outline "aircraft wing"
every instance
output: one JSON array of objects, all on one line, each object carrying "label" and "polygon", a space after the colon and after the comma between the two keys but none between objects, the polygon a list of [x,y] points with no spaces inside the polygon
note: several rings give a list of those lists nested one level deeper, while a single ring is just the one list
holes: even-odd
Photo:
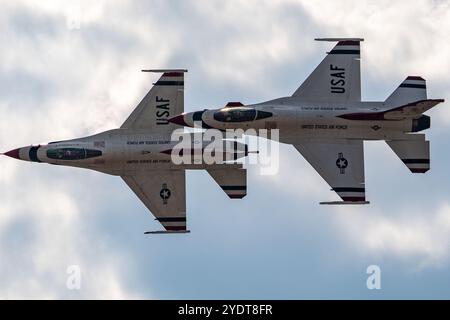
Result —
[{"label": "aircraft wing", "polygon": [[173,130],[180,128],[175,124],[169,123],[167,119],[184,112],[184,72],[187,70],[142,70],[153,72],[163,72],[162,76],[158,80],[147,94],[122,125],[121,128],[146,129],[150,129],[153,134],[171,134]]},{"label": "aircraft wing", "polygon": [[335,46],[296,91],[292,96],[302,101],[313,101],[346,102],[357,102],[361,101],[361,87],[360,64],[360,42],[364,39],[336,39],[331,38],[327,39],[315,39],[322,41],[338,41]]},{"label": "aircraft wing", "polygon": [[158,171],[137,171],[135,175],[122,176],[122,178],[155,217],[164,227],[168,231],[177,231],[179,232],[186,231],[186,200],[185,177],[185,170],[164,170]]},{"label": "aircraft wing", "polygon": [[[366,203],[365,197],[364,172],[364,161],[363,140],[355,140],[343,139],[341,140],[319,141],[310,140],[294,144],[295,147],[314,168],[321,176],[342,199],[346,203]],[[340,202],[329,202],[323,204],[336,204]]]}]

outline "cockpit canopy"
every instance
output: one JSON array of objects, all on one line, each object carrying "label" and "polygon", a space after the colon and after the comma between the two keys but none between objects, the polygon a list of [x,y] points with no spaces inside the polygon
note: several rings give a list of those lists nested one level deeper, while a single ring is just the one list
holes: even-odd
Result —
[{"label": "cockpit canopy", "polygon": [[103,152],[99,150],[80,148],[73,148],[69,147],[67,148],[56,148],[47,150],[47,157],[51,159],[60,160],[79,160],[84,159],[101,156]]},{"label": "cockpit canopy", "polygon": [[223,122],[246,122],[266,118],[271,117],[273,114],[269,112],[257,110],[253,108],[243,107],[235,107],[231,108],[225,108],[215,112],[213,116],[216,121]]}]

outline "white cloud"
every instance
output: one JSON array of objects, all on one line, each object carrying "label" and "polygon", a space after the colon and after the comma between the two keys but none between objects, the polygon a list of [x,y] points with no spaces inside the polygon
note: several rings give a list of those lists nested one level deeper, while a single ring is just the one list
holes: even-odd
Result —
[{"label": "white cloud", "polygon": [[[339,36],[362,37],[366,40],[362,45],[362,76],[363,82],[370,80],[370,84],[384,87],[386,91],[385,96],[373,95],[370,88],[363,87],[363,99],[369,95],[369,99],[384,100],[407,75],[419,75],[428,80],[428,90],[431,98],[443,98],[450,99],[450,77],[448,71],[450,67],[450,44],[447,40],[450,27],[450,3],[446,1],[429,1],[425,0],[417,1],[412,6],[410,1],[344,1],[322,1],[306,1],[302,3],[306,10],[313,18],[317,24],[323,25],[325,30],[331,33],[326,36]],[[450,126],[450,115],[443,106],[438,106],[437,116],[433,120],[433,126]]]},{"label": "white cloud", "polygon": [[[285,7],[289,2],[269,1],[247,1],[243,2],[235,1],[219,2],[209,1],[207,2],[194,2],[197,12],[218,34],[215,41],[205,46],[207,58],[202,60],[201,66],[207,77],[224,81],[228,80],[244,85],[256,88],[269,77],[265,66],[274,66],[283,64],[287,60],[291,61],[295,57],[300,60],[304,55],[295,51],[307,37],[298,30],[285,31],[293,22],[291,16],[286,16],[290,13]],[[228,36],[222,38],[218,38],[220,34]],[[303,16],[297,16],[299,20]]]},{"label": "white cloud", "polygon": [[[266,175],[261,174],[261,164],[252,165],[248,166],[249,170],[254,174],[258,184],[265,184],[270,185],[272,190],[279,190],[285,197],[293,197],[302,201],[315,201],[319,202],[328,199],[335,200],[336,194],[332,192],[328,192],[329,188],[327,184],[294,147],[286,144],[280,144],[279,149],[279,154],[271,154],[272,159],[277,158],[279,162],[278,169],[274,174]],[[262,155],[257,156],[262,158]]]},{"label": "white cloud", "polygon": [[[0,276],[2,283],[0,290],[0,297],[9,299],[14,298],[92,298],[99,297],[111,299],[122,298],[139,298],[138,294],[124,287],[122,278],[133,262],[124,263],[126,254],[120,251],[110,252],[108,246],[102,245],[100,238],[92,234],[85,234],[86,222],[91,220],[85,216],[88,212],[82,211],[85,206],[95,207],[88,198],[83,199],[81,207],[75,189],[66,183],[70,174],[59,181],[54,177],[49,179],[44,172],[46,165],[21,164],[12,160],[3,160],[7,165],[2,167],[1,184],[9,187],[3,189],[0,205],[0,232],[2,239],[0,247]],[[81,270],[82,287],[80,291],[71,291],[66,288],[66,281],[69,276],[66,272],[67,267],[74,264],[80,266]],[[15,173],[13,177],[5,173],[4,169],[11,170]],[[13,179],[20,182],[15,184]]]},{"label": "white cloud", "polygon": [[[89,44],[82,30],[92,27],[106,27],[116,16],[108,17],[102,4],[91,6],[86,3],[82,4],[81,30],[68,30],[65,24],[67,18],[73,13],[71,7],[59,1],[45,2],[40,5],[27,1],[20,3],[12,2],[5,5],[2,16],[3,41],[8,43],[0,53],[0,70],[10,76],[21,71],[28,81],[37,81],[49,91],[43,93],[44,101],[36,98],[42,93],[32,87],[29,91],[26,83],[15,82],[6,77],[3,89],[5,93],[0,104],[1,121],[0,142],[3,152],[13,148],[29,144],[74,137],[116,127],[122,122],[149,87],[149,75],[139,73],[140,60],[159,66],[167,57],[167,50],[158,50],[149,60],[143,49],[159,40],[156,36],[150,38],[141,48],[125,49],[127,56],[118,50],[107,51]],[[111,252],[106,245],[101,245],[102,235],[84,234],[85,228],[91,228],[83,210],[85,206],[95,207],[94,200],[86,196],[80,204],[76,187],[79,183],[67,183],[74,174],[70,172],[60,181],[49,178],[47,165],[39,165],[2,158],[0,177],[3,192],[0,196],[0,229],[3,240],[0,246],[0,278],[2,282],[0,298],[138,298],[139,294],[127,289],[123,279],[134,263],[124,264],[126,253],[118,250]],[[70,292],[66,287],[66,267],[72,264],[80,265],[82,273],[82,290]],[[131,22],[120,24],[124,39],[129,35],[143,38],[153,33],[145,32],[140,24]],[[15,86],[17,94],[9,92],[4,86]],[[20,95],[26,87],[28,96]],[[28,29],[27,24],[35,25]],[[113,24],[112,29],[120,27]]]},{"label": "white cloud", "polygon": [[[426,196],[424,186],[416,186],[407,182],[424,180],[428,177],[424,175],[413,177],[401,162],[384,143],[365,143],[366,173],[366,183],[369,191],[368,196],[372,203],[368,205],[354,206],[325,206],[316,210],[326,214],[327,219],[333,224],[337,239],[343,239],[346,247],[351,248],[352,254],[381,261],[387,259],[402,263],[406,270],[420,270],[424,268],[447,266],[450,262],[450,204],[444,199],[440,200],[440,205],[435,205],[432,198]],[[292,146],[280,145],[280,171],[275,175],[266,176],[258,174],[258,167],[249,166],[250,173],[255,177],[254,183],[262,186],[267,185],[270,191],[278,193],[292,203],[291,208],[309,208],[316,205],[321,201],[339,200],[336,194],[330,191],[327,184]],[[383,200],[383,195],[400,193],[405,192],[409,194],[408,202],[402,203]],[[394,178],[403,182],[403,189],[398,190],[396,185],[389,185]],[[372,176],[375,171],[377,177]],[[410,180],[412,177],[419,180]]]},{"label": "white cloud", "polygon": [[[0,18],[1,40],[6,44],[0,52],[0,72],[7,75],[2,84],[4,89],[0,98],[0,144],[3,150],[31,143],[88,134],[118,126],[150,86],[150,76],[139,72],[142,67],[169,67],[180,62],[187,64],[193,73],[203,75],[198,83],[225,82],[268,96],[281,91],[284,95],[297,86],[306,75],[295,74],[296,80],[274,76],[284,70],[312,69],[311,58],[319,61],[325,47],[311,41],[316,36],[361,36],[367,39],[363,46],[363,78],[392,89],[408,74],[420,74],[427,78],[431,92],[438,97],[449,97],[450,44],[446,41],[450,23],[449,2],[427,1],[372,2],[368,1],[210,1],[204,2],[152,3],[150,10],[140,2],[100,1],[93,4],[87,1],[72,2],[23,0],[3,3]],[[0,177],[3,192],[0,196],[0,231],[8,237],[0,247],[0,277],[3,281],[0,296],[42,298],[73,297],[65,288],[67,264],[79,264],[86,273],[80,297],[118,298],[135,297],[135,293],[127,289],[122,277],[127,267],[121,264],[124,252],[110,252],[100,246],[93,259],[90,241],[97,243],[101,235],[85,235],[79,193],[62,183],[54,186],[36,166],[2,159]],[[418,259],[425,265],[446,263],[448,257],[449,205],[445,203],[430,216],[413,210],[392,217],[380,210],[369,215],[350,208],[350,214],[337,217],[337,230],[362,252]],[[293,148],[282,148],[282,167],[278,176],[262,176],[261,181],[270,182],[274,189],[305,201],[321,201],[335,196],[321,179]],[[433,126],[449,126],[450,117],[445,108],[440,108]],[[81,28],[71,29],[67,22],[78,21]],[[24,78],[38,85],[29,89]],[[12,234],[18,224],[22,233]],[[368,95],[374,95],[370,88],[363,88]],[[203,94],[202,88],[188,89]],[[23,78],[15,79],[14,74],[23,74]],[[181,13],[174,10],[183,5]],[[87,206],[91,200],[83,198]],[[21,250],[12,250],[19,245]]]},{"label": "white cloud", "polygon": [[432,210],[425,208],[409,208],[398,214],[392,215],[388,212],[379,211],[378,209],[366,210],[359,208],[338,208],[335,216],[337,224],[341,232],[358,251],[364,255],[390,258],[394,257],[409,263],[411,269],[426,267],[441,267],[448,264],[450,248],[450,239],[448,235],[450,231],[450,206],[447,202]]},{"label": "white cloud", "polygon": [[[378,204],[386,208],[382,209],[375,203],[365,206],[326,206],[327,216],[335,225],[336,235],[345,240],[348,246],[353,248],[360,256],[384,258],[404,262],[407,269],[414,270],[429,267],[441,267],[449,263],[450,253],[450,205],[444,202],[439,206],[430,209],[428,202],[420,203],[411,199],[411,202],[399,210],[397,205],[390,205],[386,202]],[[301,158],[300,154],[293,148],[282,147],[280,151],[280,170],[276,175],[268,176],[256,174],[254,183],[270,186],[270,190],[280,192],[282,196],[291,199],[295,199],[293,207],[303,208],[307,204],[314,202],[339,200],[334,193],[329,191],[329,187],[307,162]],[[387,191],[376,188],[372,182],[368,182],[373,192],[382,193]],[[258,168],[250,167],[252,173],[258,172]],[[377,150],[384,147],[386,153],[390,152],[386,146],[380,146]],[[386,157],[383,151],[377,158]],[[376,165],[373,160],[371,164],[381,169],[381,165]],[[389,161],[387,165],[396,165]],[[389,180],[386,175],[385,181]]]},{"label": "white cloud", "polygon": [[308,12],[317,22],[326,25],[328,30],[333,30],[334,34],[329,36],[346,36],[363,37],[367,40],[363,45],[365,65],[370,67],[364,71],[370,72],[372,76],[382,79],[388,79],[395,76],[392,72],[399,72],[402,78],[404,73],[413,72],[431,76],[438,80],[448,80],[448,74],[444,71],[450,68],[450,62],[447,58],[450,52],[450,44],[445,40],[450,26],[450,3],[442,1],[416,1],[412,7],[410,1],[357,1],[348,1],[332,2],[323,0],[303,3]]}]

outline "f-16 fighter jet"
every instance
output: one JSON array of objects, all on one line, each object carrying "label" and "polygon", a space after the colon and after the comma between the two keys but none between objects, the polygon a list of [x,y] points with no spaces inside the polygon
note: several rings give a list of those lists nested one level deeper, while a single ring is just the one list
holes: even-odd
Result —
[{"label": "f-16 fighter jet", "polygon": [[[185,169],[205,169],[230,198],[243,198],[246,194],[246,171],[239,163],[231,163],[226,160],[235,160],[248,154],[247,145],[234,141],[220,140],[222,147],[213,149],[215,159],[220,158],[224,160],[208,165],[201,156],[207,148],[203,140],[198,148],[194,147],[194,142],[185,146],[193,134],[181,133],[178,141],[172,141],[171,136],[177,126],[168,122],[168,118],[184,111],[184,70],[142,70],[163,73],[159,79],[122,125],[119,129],[110,130],[87,137],[19,148],[3,153],[7,156],[22,160],[77,167],[95,170],[108,174],[120,176],[164,227],[165,231],[155,231],[146,233],[187,233],[186,222],[186,202]],[[181,163],[173,163],[174,155],[184,157],[179,159]],[[195,161],[186,161],[186,157],[192,157]],[[200,157],[194,158],[199,151]],[[184,137],[184,144],[179,143]]]},{"label": "f-16 fighter jet", "polygon": [[364,140],[384,140],[409,169],[412,173],[424,173],[430,169],[429,141],[425,140],[425,134],[416,134],[430,127],[430,117],[423,113],[445,100],[441,99],[427,99],[426,81],[420,76],[408,76],[392,94],[383,102],[361,102],[360,62],[360,43],[364,39],[354,38],[324,38],[315,40],[338,42],[317,67],[292,95],[256,104],[246,105],[237,102],[229,103],[223,108],[182,114],[168,120],[174,123],[185,126],[200,126],[204,128],[231,129],[278,129],[280,142],[293,145],[318,172],[343,201],[320,202],[324,204],[367,204],[364,174]]}]

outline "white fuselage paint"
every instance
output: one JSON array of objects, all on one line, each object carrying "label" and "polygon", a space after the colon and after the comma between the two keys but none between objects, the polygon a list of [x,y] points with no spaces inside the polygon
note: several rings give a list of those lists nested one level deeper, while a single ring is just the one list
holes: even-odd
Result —
[{"label": "white fuselage paint", "polygon": [[[363,102],[351,104],[321,103],[313,103],[303,102],[299,104],[293,104],[289,98],[282,98],[260,104],[248,105],[243,107],[272,113],[272,117],[244,122],[222,122],[214,119],[214,113],[224,109],[207,110],[203,112],[202,117],[203,122],[210,127],[223,130],[228,129],[279,129],[280,137],[280,142],[291,144],[304,139],[349,139],[372,140],[390,140],[401,139],[407,133],[411,132],[412,126],[412,120],[372,120],[368,121],[343,119],[337,116],[352,113],[367,113],[383,111],[387,107],[381,102]],[[192,114],[185,114],[185,123],[193,127]]]},{"label": "white fuselage paint", "polygon": [[[22,160],[77,167],[90,169],[113,175],[129,175],[141,170],[176,170],[193,169],[198,170],[211,168],[211,166],[201,161],[200,163],[194,162],[194,158],[201,154],[198,158],[202,160],[202,150],[209,142],[201,142],[201,147],[195,151],[196,155],[190,155],[191,148],[187,149],[191,158],[190,163],[178,164],[173,163],[170,150],[180,148],[179,141],[171,141],[167,135],[148,134],[146,130],[126,129],[114,129],[90,136],[81,138],[19,148],[19,158]],[[49,158],[49,152],[64,149],[90,150],[95,152],[100,151],[102,155],[73,160]],[[222,148],[216,148],[224,157],[226,153],[238,154],[237,159],[245,156],[245,144],[232,142],[225,146],[225,141]],[[214,169],[230,167],[229,163],[214,163]],[[34,147],[36,151],[36,157],[31,157],[30,151]],[[168,149],[170,153],[163,153]]]}]

